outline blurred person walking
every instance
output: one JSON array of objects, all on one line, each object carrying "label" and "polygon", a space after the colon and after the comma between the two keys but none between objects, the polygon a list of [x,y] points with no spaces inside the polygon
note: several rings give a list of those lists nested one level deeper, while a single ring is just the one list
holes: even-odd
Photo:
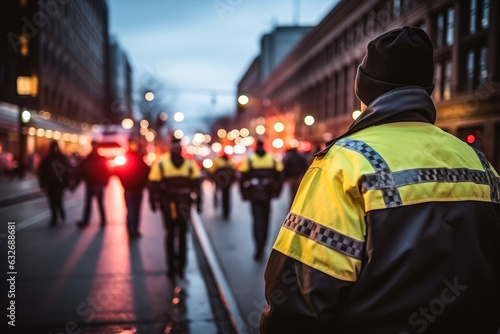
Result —
[{"label": "blurred person walking", "polygon": [[296,148],[292,148],[288,150],[284,159],[284,179],[288,182],[290,189],[290,207],[292,204],[294,199],[301,181],[308,167],[308,163],[305,157],[298,153]]},{"label": "blurred person walking", "polygon": [[223,219],[226,220],[229,218],[230,210],[230,190],[231,186],[235,179],[235,174],[234,165],[226,153],[221,156],[217,156],[214,160],[214,164],[211,169],[212,177],[215,183],[214,206],[216,207],[218,202],[219,192],[222,194],[222,205]]},{"label": "blurred person walking", "polygon": [[76,167],[75,174],[75,184],[71,185],[74,190],[78,184],[82,179],[85,183],[86,191],[85,198],[85,202],[82,220],[77,223],[77,226],[83,227],[88,226],[91,212],[92,200],[93,196],[97,199],[100,215],[100,226],[103,227],[106,225],[106,216],[103,201],[104,189],[109,180],[110,174],[106,158],[99,155],[97,151],[98,143],[94,141],[92,143],[92,150],[88,156]]},{"label": "blurred person walking", "polygon": [[282,176],[283,166],[281,162],[275,160],[271,154],[265,151],[263,141],[258,140],[256,144],[256,149],[240,166],[239,170],[241,174],[240,183],[240,189],[243,199],[251,201],[251,207],[253,219],[253,230],[255,247],[254,260],[262,260],[264,247],[267,239],[270,211],[271,199],[279,196],[282,186]]},{"label": "blurred person walking", "polygon": [[[497,333],[500,326],[500,177],[482,153],[454,136],[433,125],[436,119],[436,109],[431,98],[434,75],[433,45],[425,31],[412,27],[403,27],[386,32],[368,43],[366,54],[357,72],[355,87],[363,112],[344,134],[330,142],[316,157],[301,183],[296,198],[275,242],[265,273],[265,291],[269,306],[264,310],[260,325],[261,333],[430,333]],[[280,299],[274,298],[276,290],[281,293]]]},{"label": "blurred person walking", "polygon": [[46,193],[51,211],[51,218],[50,225],[55,226],[58,221],[58,216],[64,221],[66,217],[63,202],[63,197],[64,191],[69,185],[71,173],[73,169],[70,164],[65,155],[61,153],[57,141],[52,141],[49,147],[49,151],[47,155],[40,164],[38,176],[40,188]]},{"label": "blurred person walking", "polygon": [[140,237],[141,235],[139,231],[140,213],[141,204],[142,202],[143,190],[148,181],[149,167],[144,161],[137,142],[131,141],[129,144],[129,149],[125,156],[126,160],[125,164],[116,168],[115,172],[123,185],[124,191],[125,202],[127,209],[127,228],[129,237]]},{"label": "blurred person walking", "polygon": [[163,216],[166,233],[165,238],[166,261],[167,263],[167,276],[171,279],[175,279],[176,275],[183,279],[186,262],[186,234],[191,215],[190,213],[193,202],[193,193],[197,194],[197,210],[201,213],[200,169],[194,160],[190,159],[184,158],[182,154],[182,146],[178,140],[172,140],[170,151],[160,156],[153,164],[149,176],[150,204],[153,211],[160,207]]}]

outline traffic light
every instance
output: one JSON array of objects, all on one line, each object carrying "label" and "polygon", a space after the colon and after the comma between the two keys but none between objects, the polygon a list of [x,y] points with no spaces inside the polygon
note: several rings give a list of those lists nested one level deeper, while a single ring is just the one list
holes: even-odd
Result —
[{"label": "traffic light", "polygon": [[459,135],[461,139],[471,146],[477,149],[482,150],[482,128],[468,128],[466,129],[460,129],[459,131]]}]

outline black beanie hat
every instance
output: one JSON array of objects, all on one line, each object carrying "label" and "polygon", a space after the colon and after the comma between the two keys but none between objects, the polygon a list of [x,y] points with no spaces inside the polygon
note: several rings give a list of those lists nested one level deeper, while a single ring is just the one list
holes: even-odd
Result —
[{"label": "black beanie hat", "polygon": [[430,96],[434,88],[433,80],[434,76],[433,45],[427,34],[419,28],[404,26],[404,27],[392,30],[382,34],[368,43],[366,55],[358,68],[355,84],[355,92],[357,96],[364,104],[368,105],[379,96],[397,88],[408,86],[422,86]]}]

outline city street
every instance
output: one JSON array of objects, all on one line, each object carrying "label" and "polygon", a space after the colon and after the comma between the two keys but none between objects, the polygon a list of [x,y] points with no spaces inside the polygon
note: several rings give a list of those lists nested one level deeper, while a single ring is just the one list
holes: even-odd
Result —
[{"label": "city street", "polygon": [[[119,180],[112,177],[105,193],[105,204],[108,222],[104,228],[100,227],[95,202],[90,225],[82,230],[74,224],[80,219],[83,206],[84,187],[80,186],[75,192],[66,191],[67,220],[54,227],[49,226],[50,214],[45,196],[1,207],[0,214],[5,221],[16,221],[16,327],[24,333],[77,333],[79,328],[84,333],[221,333],[221,320],[214,313],[213,306],[205,279],[207,272],[200,269],[192,239],[188,237],[189,247],[187,275],[187,286],[179,293],[174,284],[167,279],[163,241],[164,232],[160,212],[151,212],[145,195],[142,209],[141,238],[129,240],[126,232],[123,193]],[[258,333],[258,324],[261,312],[266,305],[264,294],[264,270],[273,242],[288,208],[288,189],[284,187],[281,197],[273,202],[267,250],[262,261],[253,260],[254,247],[252,232],[252,222],[249,203],[242,201],[236,183],[232,189],[232,207],[230,220],[221,220],[221,208],[213,205],[213,184],[204,182],[204,208],[201,218],[211,239],[215,252],[237,302],[242,318],[250,333]],[[8,235],[2,230],[2,241]]]},{"label": "city street", "polygon": [[55,227],[49,227],[50,214],[44,197],[15,204],[0,209],[0,215],[5,222],[2,226],[2,258],[6,257],[6,223],[10,221],[16,222],[16,325],[17,333],[80,333],[112,333],[215,333],[220,332],[212,311],[205,282],[200,271],[196,255],[190,237],[188,247],[187,286],[180,291],[167,279],[163,241],[164,233],[160,212],[150,212],[146,197],[143,203],[141,239],[128,240],[125,224],[125,209],[121,185],[116,178],[111,178],[105,196],[108,224],[101,230],[96,210],[94,210],[90,225],[81,230],[74,224],[81,216],[83,203],[82,198],[84,189],[81,185],[75,193],[67,192],[65,205],[68,217],[65,222]]}]

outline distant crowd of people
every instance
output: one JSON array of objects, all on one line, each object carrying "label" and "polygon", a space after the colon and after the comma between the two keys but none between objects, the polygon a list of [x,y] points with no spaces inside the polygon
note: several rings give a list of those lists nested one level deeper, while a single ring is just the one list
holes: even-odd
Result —
[{"label": "distant crowd of people", "polygon": [[[59,221],[66,219],[63,199],[65,190],[74,191],[82,182],[85,186],[84,205],[82,219],[76,223],[78,227],[85,228],[90,222],[93,197],[97,200],[101,227],[106,226],[107,220],[104,202],[104,190],[112,174],[119,178],[124,189],[124,197],[127,210],[126,223],[128,233],[131,238],[140,237],[140,211],[144,189],[148,188],[150,207],[152,211],[161,210],[166,231],[165,246],[167,257],[168,276],[172,279],[176,276],[183,277],[186,260],[186,235],[191,213],[191,208],[194,204],[200,214],[202,210],[201,167],[194,159],[183,157],[181,142],[172,139],[169,151],[163,154],[149,167],[144,161],[137,142],[130,142],[128,151],[125,156],[126,164],[110,168],[105,157],[99,155],[96,142],[92,142],[92,151],[81,161],[72,161],[61,152],[57,142],[53,141],[50,146],[49,151],[40,164],[39,173],[40,186],[46,193],[52,214],[50,225],[57,225]],[[288,151],[283,162],[276,160],[273,155],[265,151],[263,141],[257,141],[255,151],[237,167],[229,156],[225,155],[215,157],[213,167],[208,170],[210,180],[215,185],[214,202],[215,208],[222,202],[222,220],[228,220],[230,216],[231,196],[231,186],[239,178],[239,188],[243,199],[250,201],[253,220],[253,235],[255,246],[254,258],[258,260],[262,259],[264,247],[267,239],[271,200],[279,196],[284,181],[289,180],[292,199],[308,164],[307,160],[294,149]]]}]

